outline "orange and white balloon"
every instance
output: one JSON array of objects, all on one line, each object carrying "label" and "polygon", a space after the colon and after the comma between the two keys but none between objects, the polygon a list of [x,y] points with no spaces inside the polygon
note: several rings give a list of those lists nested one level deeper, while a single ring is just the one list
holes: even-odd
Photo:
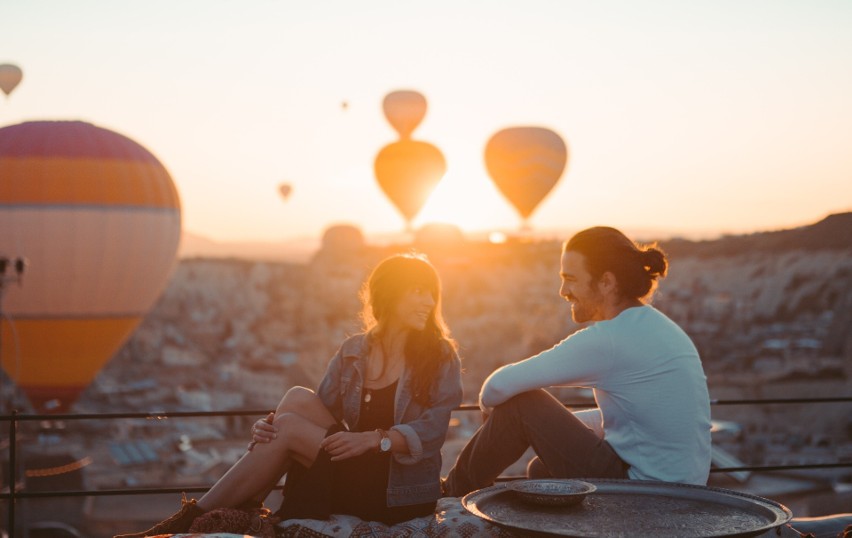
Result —
[{"label": "orange and white balloon", "polygon": [[20,386],[39,412],[65,412],[132,333],[165,288],[173,267],[181,232],[181,211],[178,193],[166,168],[145,148],[121,134],[83,122],[36,121],[0,128],[0,254],[29,260],[20,284],[8,285],[4,291],[2,330],[2,365],[7,374]]}]

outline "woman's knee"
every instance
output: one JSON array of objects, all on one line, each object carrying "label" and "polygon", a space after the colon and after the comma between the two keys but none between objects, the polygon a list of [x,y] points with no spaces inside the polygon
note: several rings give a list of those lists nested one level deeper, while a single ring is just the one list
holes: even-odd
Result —
[{"label": "woman's knee", "polygon": [[300,423],[304,422],[304,419],[300,416],[292,412],[277,413],[272,423],[278,428],[279,433],[286,432],[291,429],[298,427]]},{"label": "woman's knee", "polygon": [[277,413],[273,421],[273,425],[278,429],[278,433],[271,443],[285,449],[288,443],[294,435],[298,435],[298,433],[306,422],[304,418],[292,412]]},{"label": "woman's knee", "polygon": [[274,449],[283,451],[291,456],[301,456],[302,459],[296,459],[301,463],[308,458],[308,467],[319,449],[319,445],[328,430],[295,413],[286,412],[275,417],[273,423],[278,429],[277,438],[272,441]]},{"label": "woman's knee", "polygon": [[305,406],[313,404],[319,401],[315,392],[305,387],[299,386],[294,386],[287,391],[277,407],[276,414],[292,411]]}]

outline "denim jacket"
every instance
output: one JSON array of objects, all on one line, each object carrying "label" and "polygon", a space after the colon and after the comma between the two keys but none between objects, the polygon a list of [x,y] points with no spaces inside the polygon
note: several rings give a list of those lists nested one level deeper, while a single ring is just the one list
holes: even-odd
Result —
[{"label": "denim jacket", "polygon": [[[409,453],[392,453],[387,493],[387,506],[396,506],[417,504],[435,501],[441,496],[440,475],[442,465],[441,450],[447,433],[451,411],[460,405],[462,399],[461,364],[456,352],[446,345],[445,353],[452,355],[442,366],[432,387],[432,407],[425,407],[414,400],[410,387],[410,372],[407,368],[403,370],[396,390],[393,429],[403,435],[409,448]],[[353,428],[358,422],[366,364],[370,349],[370,337],[366,334],[359,334],[346,340],[332,359],[318,389],[318,395],[335,419]]]}]

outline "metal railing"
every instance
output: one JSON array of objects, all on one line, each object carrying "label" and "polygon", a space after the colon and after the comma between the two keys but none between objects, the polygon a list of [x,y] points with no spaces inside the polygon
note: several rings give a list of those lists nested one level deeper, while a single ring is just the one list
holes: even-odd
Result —
[{"label": "metal railing", "polygon": [[[204,493],[212,486],[184,487],[134,488],[87,490],[72,490],[40,492],[18,491],[16,483],[17,453],[16,430],[19,422],[48,421],[107,420],[135,418],[154,420],[173,418],[230,417],[266,416],[270,409],[248,410],[199,412],[151,412],[119,413],[57,414],[23,414],[13,411],[7,415],[0,415],[0,422],[9,422],[9,460],[6,472],[9,484],[9,493],[0,492],[0,500],[9,502],[7,528],[9,536],[15,536],[15,502],[20,499],[43,498],[136,495],[182,493]],[[711,399],[711,406],[791,404],[852,403],[852,396],[818,398],[732,399]],[[832,463],[777,465],[749,465],[730,467],[712,467],[710,473],[756,472],[842,468],[852,468],[852,462],[837,461]],[[593,408],[595,404],[587,402],[563,402],[566,407],[574,409]],[[479,407],[474,404],[462,404],[455,411],[478,411]],[[522,477],[503,476],[497,480],[509,480]]]}]

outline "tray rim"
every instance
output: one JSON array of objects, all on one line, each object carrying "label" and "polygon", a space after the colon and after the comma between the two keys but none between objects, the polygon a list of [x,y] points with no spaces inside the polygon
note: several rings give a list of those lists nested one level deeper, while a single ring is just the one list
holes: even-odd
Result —
[{"label": "tray rim", "polygon": [[[636,493],[660,493],[656,489],[670,489],[674,495],[678,491],[687,491],[692,490],[713,493],[729,497],[742,498],[757,504],[775,514],[776,520],[750,530],[733,533],[707,535],[705,538],[712,538],[734,536],[755,536],[772,529],[788,523],[793,517],[790,509],[778,502],[759,496],[719,487],[648,480],[615,479],[578,478],[573,480],[579,480],[591,483],[596,486],[598,490],[588,495],[606,494],[622,487],[637,488]],[[547,534],[543,531],[516,523],[500,521],[485,513],[476,506],[476,502],[484,498],[492,497],[500,493],[511,490],[506,483],[500,483],[471,492],[461,498],[461,505],[471,513],[480,518],[497,525],[513,529],[542,534]],[[612,488],[607,492],[607,486]],[[564,536],[573,536],[566,533]]]}]

